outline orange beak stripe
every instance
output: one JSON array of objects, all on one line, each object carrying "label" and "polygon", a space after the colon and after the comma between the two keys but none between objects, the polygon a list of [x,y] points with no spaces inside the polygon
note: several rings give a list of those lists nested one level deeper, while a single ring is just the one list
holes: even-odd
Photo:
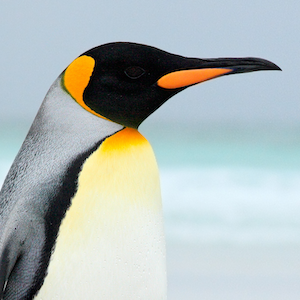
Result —
[{"label": "orange beak stripe", "polygon": [[233,71],[232,69],[220,68],[208,68],[206,69],[199,69],[183,70],[177,71],[167,74],[160,78],[157,82],[158,86],[167,89],[175,89],[185,87],[206,81]]}]

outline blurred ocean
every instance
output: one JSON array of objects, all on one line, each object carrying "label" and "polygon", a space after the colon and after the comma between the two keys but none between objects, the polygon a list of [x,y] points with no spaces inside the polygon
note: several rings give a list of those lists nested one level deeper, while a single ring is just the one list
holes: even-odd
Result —
[{"label": "blurred ocean", "polygon": [[300,129],[295,126],[272,126],[267,124],[258,126],[198,125],[187,127],[178,124],[171,127],[147,128],[141,130],[152,144],[160,167],[167,242],[168,292],[169,299],[174,300],[188,299],[193,300],[280,300],[285,299],[294,300],[299,299],[300,289]]},{"label": "blurred ocean", "polygon": [[281,244],[295,244],[300,245],[300,129],[293,127],[283,128],[265,127],[240,128],[227,126],[201,127],[193,128],[160,129],[158,139],[150,134],[160,167],[167,236],[174,241],[182,241],[209,244],[268,244],[272,245]]},{"label": "blurred ocean", "polygon": [[[156,154],[160,169],[166,232],[168,240],[176,242],[186,242],[210,244],[294,244],[300,245],[300,129],[292,127],[288,128],[261,127],[243,128],[224,126],[203,126],[193,128],[164,126],[160,128],[142,127],[141,131],[151,143]],[[1,184],[29,128],[29,124],[22,125],[2,124],[0,128],[0,180]]]}]

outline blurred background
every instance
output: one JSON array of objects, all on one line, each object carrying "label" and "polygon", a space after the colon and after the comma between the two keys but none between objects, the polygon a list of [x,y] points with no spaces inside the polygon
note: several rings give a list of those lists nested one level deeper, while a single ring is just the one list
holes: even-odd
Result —
[{"label": "blurred background", "polygon": [[294,0],[212,1],[193,0],[153,1],[116,0],[106,1],[51,0],[5,1],[0,1],[0,180],[1,184],[50,85],[72,60],[90,48],[109,42],[126,41],[148,44],[176,54],[200,58],[253,56],[268,59],[279,65],[284,72],[261,72],[223,77],[192,87],[172,98],[142,124],[140,130],[152,144],[160,167],[167,243],[169,299],[210,299],[299,299],[300,289],[300,91],[299,83],[300,50],[300,2]]}]

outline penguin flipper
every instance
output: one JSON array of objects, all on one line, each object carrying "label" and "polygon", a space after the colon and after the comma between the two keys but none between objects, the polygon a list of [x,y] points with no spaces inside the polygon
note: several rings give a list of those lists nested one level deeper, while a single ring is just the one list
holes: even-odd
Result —
[{"label": "penguin flipper", "polygon": [[[28,225],[25,231],[23,227],[20,232],[14,232],[16,235],[9,235],[13,238],[7,238],[5,243],[2,244],[2,250],[0,254],[0,299],[8,300],[23,299],[32,299],[42,285],[46,270],[46,264],[47,258],[43,254],[43,243],[40,242],[45,233],[41,229],[33,231]],[[19,230],[14,227],[13,230],[17,231]]]},{"label": "penguin flipper", "polygon": [[6,247],[2,253],[0,260],[0,299],[3,299],[3,295],[7,279],[8,268],[9,264],[8,257],[8,251]]},{"label": "penguin flipper", "polygon": [[2,291],[3,295],[3,299],[8,300],[19,299],[32,299],[36,293],[38,289],[33,290],[33,286],[32,283],[34,280],[31,275],[32,266],[30,261],[27,260],[31,257],[28,253],[24,255],[23,254],[18,258],[14,265],[12,270],[9,275],[7,282],[5,282],[5,289],[6,290]]},{"label": "penguin flipper", "polygon": [[13,247],[10,247],[10,243],[6,243],[4,246],[0,256],[0,299],[9,299],[5,296],[6,294],[6,289],[9,284],[10,278],[11,278],[11,274],[13,274],[16,263],[18,259],[18,253],[13,253],[15,252],[11,251]]}]

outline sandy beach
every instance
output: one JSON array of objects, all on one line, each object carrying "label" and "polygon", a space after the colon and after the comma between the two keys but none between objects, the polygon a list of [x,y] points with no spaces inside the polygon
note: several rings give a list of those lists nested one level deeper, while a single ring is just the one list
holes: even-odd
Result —
[{"label": "sandy beach", "polygon": [[300,299],[300,246],[287,245],[277,246],[229,245],[231,246],[209,245],[181,244],[169,242],[167,246],[168,286],[168,300],[181,300],[185,299],[194,300],[251,300],[296,300]]}]

